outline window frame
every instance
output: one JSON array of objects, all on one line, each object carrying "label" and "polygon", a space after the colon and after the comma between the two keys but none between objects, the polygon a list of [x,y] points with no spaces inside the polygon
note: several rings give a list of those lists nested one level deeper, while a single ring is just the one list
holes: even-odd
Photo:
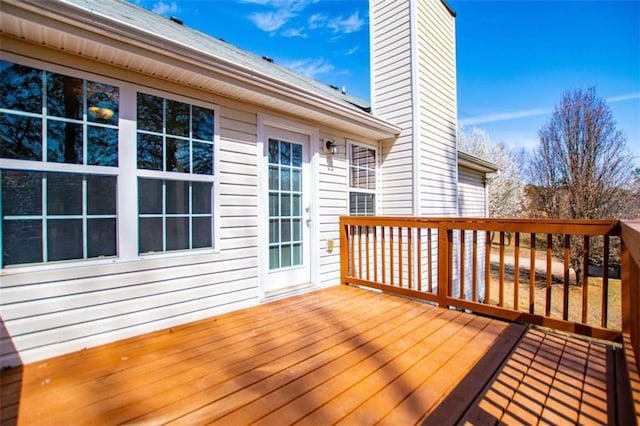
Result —
[{"label": "window frame", "polygon": [[[159,258],[174,258],[178,261],[192,255],[215,254],[220,252],[220,195],[218,174],[220,170],[219,154],[220,150],[220,106],[203,100],[149,87],[126,80],[117,79],[87,71],[70,68],[52,63],[3,51],[3,60],[39,70],[117,87],[119,91],[118,146],[118,166],[105,166],[0,158],[0,169],[37,172],[112,176],[116,177],[116,255],[103,258],[76,259],[9,265],[4,265],[0,255],[0,273],[4,274],[106,265]],[[213,144],[213,175],[202,175],[137,169],[137,115],[136,96],[140,92],[213,110],[214,115]],[[212,182],[212,247],[201,248],[142,254],[138,253],[138,177],[169,180],[201,181]],[[0,235],[2,235],[2,220],[0,216]],[[0,254],[2,249],[2,238],[0,238]]]},{"label": "window frame", "polygon": [[[348,139],[346,144],[347,150],[346,158],[347,158],[346,170],[347,178],[347,215],[357,215],[351,212],[351,193],[370,194],[374,195],[374,210],[372,215],[377,215],[379,210],[380,196],[380,183],[379,150],[377,146],[372,145]],[[352,146],[368,149],[373,151],[375,156],[374,167],[374,178],[375,188],[373,189],[353,187],[351,183],[351,173],[353,165],[352,162]]]}]

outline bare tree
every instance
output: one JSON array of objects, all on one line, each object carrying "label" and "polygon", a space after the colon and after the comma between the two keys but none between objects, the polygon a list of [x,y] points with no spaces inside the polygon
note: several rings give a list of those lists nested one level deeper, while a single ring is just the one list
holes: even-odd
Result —
[{"label": "bare tree", "polygon": [[[540,142],[530,164],[530,176],[533,187],[528,188],[531,205],[530,211],[535,215],[555,218],[588,219],[619,218],[624,215],[625,201],[630,193],[634,175],[633,160],[626,147],[626,139],[622,132],[616,128],[616,122],[604,99],[598,97],[594,88],[583,90],[568,91],[563,94],[561,101],[556,107],[550,119],[539,131]],[[572,266],[576,273],[577,282],[580,283],[582,254],[578,250],[572,254]]]}]

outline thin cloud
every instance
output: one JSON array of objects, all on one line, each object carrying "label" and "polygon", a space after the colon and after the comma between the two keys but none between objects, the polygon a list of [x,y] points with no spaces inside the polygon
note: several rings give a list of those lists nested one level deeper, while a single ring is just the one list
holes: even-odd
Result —
[{"label": "thin cloud", "polygon": [[360,47],[356,46],[350,49],[345,52],[345,55],[348,56],[352,55],[360,49],[358,48]]},{"label": "thin cloud", "polygon": [[324,27],[328,19],[327,15],[318,13],[311,15],[308,19],[308,23],[309,29],[315,29]]},{"label": "thin cloud", "polygon": [[352,15],[345,19],[341,17],[335,18],[331,20],[328,24],[328,28],[332,29],[334,33],[349,34],[358,31],[363,27],[364,23],[363,19],[359,17],[359,11],[355,11]]},{"label": "thin cloud", "polygon": [[512,120],[548,114],[552,112],[552,109],[548,108],[538,108],[536,109],[522,110],[518,111],[490,114],[467,118],[459,120],[459,124],[463,126]]},{"label": "thin cloud", "polygon": [[[532,109],[499,113],[483,115],[461,119],[459,120],[459,124],[462,126],[474,125],[487,123],[507,121],[512,120],[537,116],[549,114],[553,112],[553,108],[535,108],[537,109]],[[604,99],[609,103],[615,103],[629,100],[640,99],[640,92],[636,92],[614,96]]]},{"label": "thin cloud", "polygon": [[300,37],[305,38],[307,37],[305,33],[304,32],[304,27],[300,27],[302,28],[295,28],[288,29],[282,32],[283,37]]},{"label": "thin cloud", "polygon": [[293,16],[290,12],[283,10],[275,12],[254,13],[249,16],[249,19],[259,28],[264,31],[268,32],[272,32],[277,30],[287,23],[290,17]]},{"label": "thin cloud", "polygon": [[313,78],[319,75],[334,72],[335,67],[323,58],[305,58],[307,59],[296,60],[282,63],[282,65],[295,71]]},{"label": "thin cloud", "polygon": [[154,3],[151,9],[154,13],[165,16],[170,14],[174,14],[178,12],[179,8],[175,2],[166,2],[168,3],[162,1]]},{"label": "thin cloud", "polygon": [[636,92],[638,93],[632,93],[619,95],[607,98],[605,100],[609,103],[613,103],[625,101],[629,100],[640,99],[640,92]]}]

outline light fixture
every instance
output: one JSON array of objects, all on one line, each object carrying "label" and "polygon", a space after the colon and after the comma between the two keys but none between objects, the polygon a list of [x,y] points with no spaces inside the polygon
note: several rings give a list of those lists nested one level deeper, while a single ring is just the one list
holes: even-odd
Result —
[{"label": "light fixture", "polygon": [[324,138],[323,143],[324,152],[328,154],[334,155],[338,153],[338,147],[334,140],[332,139],[325,139]]}]

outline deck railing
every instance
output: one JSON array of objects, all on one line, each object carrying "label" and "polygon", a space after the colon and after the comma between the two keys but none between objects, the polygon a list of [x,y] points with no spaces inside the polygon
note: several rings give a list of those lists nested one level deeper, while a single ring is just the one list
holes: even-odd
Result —
[{"label": "deck railing", "polygon": [[[640,290],[638,286],[640,255],[640,227],[615,221],[593,220],[481,219],[461,218],[368,217],[342,217],[340,222],[341,236],[341,283],[360,285],[421,299],[443,306],[463,309],[509,320],[535,324],[603,339],[620,341],[623,332],[629,334],[637,355],[640,341]],[[621,267],[620,277],[611,266],[615,264]],[[590,264],[590,259],[599,259],[598,268]]]}]

